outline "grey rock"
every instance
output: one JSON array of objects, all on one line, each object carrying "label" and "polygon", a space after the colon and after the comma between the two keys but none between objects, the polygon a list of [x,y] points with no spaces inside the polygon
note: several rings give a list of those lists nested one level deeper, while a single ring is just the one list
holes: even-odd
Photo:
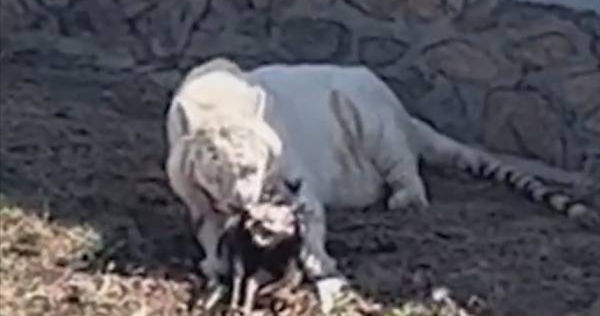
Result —
[{"label": "grey rock", "polygon": [[87,17],[97,35],[103,37],[108,37],[117,36],[123,34],[127,34],[128,31],[127,26],[123,12],[118,4],[113,0],[84,0],[83,2],[87,11]]},{"label": "grey rock", "polygon": [[115,83],[108,86],[109,90],[108,95],[110,108],[121,115],[136,119],[156,119],[160,118],[164,115],[165,107],[169,104],[165,102],[168,92],[164,87],[164,84],[156,84],[156,78],[152,78],[144,74],[137,74],[126,78],[131,82],[135,82],[135,85],[124,85],[119,83]]},{"label": "grey rock", "polygon": [[583,124],[583,126],[586,130],[596,134],[600,134],[600,103],[597,103],[595,107],[595,111],[590,113],[587,117],[587,118]]},{"label": "grey rock", "polygon": [[237,32],[243,35],[250,36],[256,38],[266,38],[269,36],[270,28],[269,16],[266,14],[259,14],[251,11],[246,14],[242,16],[237,26]]},{"label": "grey rock", "polygon": [[346,0],[345,2],[350,6],[356,9],[366,15],[372,18],[385,21],[392,21],[396,19],[411,18],[415,18],[421,21],[433,21],[445,16],[454,16],[459,15],[464,4],[464,0],[409,0],[405,1],[385,0],[381,1],[361,0]]},{"label": "grey rock", "polygon": [[170,56],[181,53],[189,42],[193,27],[200,21],[208,9],[209,0],[186,0],[175,2],[162,2],[150,11],[143,14],[136,20],[136,26],[148,42],[148,44],[155,56],[160,57]]},{"label": "grey rock", "polygon": [[489,80],[494,78],[498,72],[498,68],[493,60],[486,51],[473,45],[472,43],[464,40],[452,40],[442,40],[424,49],[424,53],[427,64],[432,68],[445,74],[455,79],[484,80]]},{"label": "grey rock", "polygon": [[235,33],[224,36],[215,35],[215,34],[198,31],[193,33],[190,39],[190,43],[182,55],[192,57],[205,58],[218,55],[248,55],[252,56],[262,54],[268,54],[265,48],[264,42],[252,37],[240,35]]},{"label": "grey rock", "polygon": [[540,21],[547,17],[552,17],[552,14],[546,10],[544,10],[540,7],[528,5],[514,1],[499,1],[495,14],[498,19],[498,27],[502,29],[507,29],[514,30],[520,33],[521,32],[535,27],[540,25]]},{"label": "grey rock", "polygon": [[563,8],[565,5],[572,9],[579,10],[591,10],[600,13],[600,6],[597,1],[581,0],[568,0],[568,2],[564,0],[520,0],[523,2],[539,3],[540,4],[554,5]]},{"label": "grey rock", "polygon": [[529,37],[515,43],[507,54],[510,59],[528,68],[538,69],[563,63],[571,56],[576,53],[576,48],[569,38],[562,34],[557,32],[550,32]]},{"label": "grey rock", "polygon": [[364,37],[359,40],[359,61],[370,66],[384,66],[393,63],[402,57],[409,48],[409,45],[405,42],[395,39],[380,37]]},{"label": "grey rock", "polygon": [[315,18],[301,17],[287,19],[281,26],[281,45],[298,61],[309,61],[314,62],[323,61],[341,58],[347,54],[350,46],[351,33],[344,25],[333,21]]},{"label": "grey rock", "polygon": [[434,89],[413,105],[409,106],[416,115],[430,122],[435,127],[444,133],[462,141],[471,142],[474,137],[479,131],[476,126],[470,123],[466,117],[467,104],[460,94],[455,84],[449,80],[438,78]]},{"label": "grey rock", "polygon": [[0,4],[0,37],[4,38],[9,36],[7,35],[11,33],[19,29],[20,23],[19,18],[20,8],[12,2],[6,1],[2,1]]},{"label": "grey rock", "polygon": [[251,3],[254,8],[260,9],[264,9],[269,8],[274,0],[250,0]]},{"label": "grey rock", "polygon": [[436,20],[444,16],[456,16],[460,14],[464,5],[464,0],[408,0],[410,13],[422,21],[431,21]]},{"label": "grey rock", "polygon": [[[600,316],[600,294],[599,294],[595,301],[590,305],[588,315],[591,316]],[[598,196],[600,196],[599,194]]]},{"label": "grey rock", "polygon": [[562,155],[563,147],[561,140],[563,124],[561,119],[557,114],[550,110],[549,103],[542,95],[534,91],[522,91],[506,89],[496,89],[488,94],[483,115],[484,141],[487,146],[496,150],[519,154],[540,159],[554,165],[561,165],[563,159]]},{"label": "grey rock", "polygon": [[131,53],[125,48],[124,49],[106,50],[102,51],[96,55],[95,64],[100,67],[111,69],[128,69],[134,67],[136,63],[135,59]]},{"label": "grey rock", "polygon": [[590,12],[586,12],[580,16],[577,20],[577,24],[578,24],[580,28],[596,37],[600,37],[600,16],[598,13]]},{"label": "grey rock", "polygon": [[297,14],[294,9],[297,3],[297,0],[250,0],[256,3],[259,2],[269,2],[267,7],[265,4],[259,5],[255,4],[255,9],[260,10],[264,9],[268,11],[270,16],[276,20],[279,18],[286,16],[290,16],[290,13],[295,16],[300,16],[306,14]]},{"label": "grey rock", "polygon": [[412,67],[408,69],[400,71],[398,77],[382,77],[386,82],[398,96],[408,109],[409,111],[413,110],[412,108],[417,100],[421,99],[425,95],[431,91],[434,87],[432,83],[428,81],[422,73],[417,68]]},{"label": "grey rock", "polygon": [[25,19],[23,9],[14,1],[0,1],[0,58],[10,55],[11,48],[9,47],[13,41],[20,41],[18,34],[20,33],[29,31],[28,22],[32,17],[26,18]]},{"label": "grey rock", "polygon": [[148,46],[144,41],[144,39],[134,35],[135,34],[130,34],[128,38],[124,38],[122,42],[124,43],[119,45],[127,47],[136,61],[142,63],[147,63],[151,61],[154,57]]},{"label": "grey rock", "polygon": [[210,33],[199,31],[197,31],[192,33],[190,37],[190,42],[183,55],[190,56],[196,56],[203,57],[207,54],[209,55],[215,53],[223,53],[218,51],[217,52],[217,46],[221,47],[222,46],[220,41],[215,41],[216,35]]},{"label": "grey rock", "polygon": [[230,29],[232,24],[227,20],[228,14],[216,10],[210,7],[206,13],[198,23],[196,32],[201,31],[201,32],[210,33],[217,37],[221,32],[226,32]]},{"label": "grey rock", "polygon": [[247,0],[223,0],[219,1],[222,2],[226,5],[238,12],[242,12],[250,10],[254,8],[254,4],[253,1]]},{"label": "grey rock", "polygon": [[[61,13],[61,19],[65,35],[70,36],[75,36],[90,35],[96,32],[101,32],[106,33],[106,29],[96,30],[90,18],[90,13],[95,11],[90,9],[90,8],[85,1],[76,1],[68,9]],[[114,36],[119,34],[112,33],[113,37]]]},{"label": "grey rock", "polygon": [[84,38],[68,37],[61,37],[56,39],[55,43],[55,49],[59,52],[63,54],[70,55],[93,55],[98,48],[96,44],[93,40]]},{"label": "grey rock", "polygon": [[470,0],[465,3],[462,11],[454,20],[457,29],[464,31],[480,31],[489,29],[495,27],[498,22],[498,17],[493,13],[498,4],[498,0]]},{"label": "grey rock", "polygon": [[397,15],[398,10],[402,8],[405,4],[401,1],[393,0],[381,0],[377,1],[365,0],[344,0],[348,5],[355,8],[370,17],[381,20],[393,20]]},{"label": "grey rock", "polygon": [[71,1],[69,0],[41,0],[41,2],[45,5],[49,7],[62,8],[69,6]]},{"label": "grey rock", "polygon": [[[564,97],[566,101],[572,104],[589,104],[595,100],[599,100],[600,92],[600,71],[591,71],[572,75],[564,84]],[[578,112],[585,113],[591,109],[583,108]]]},{"label": "grey rock", "polygon": [[[52,10],[39,1],[29,0],[22,0],[18,1],[0,1],[0,25],[3,29],[7,25],[10,27],[16,27],[20,30],[30,29],[31,30],[43,30],[49,32],[56,33],[60,32],[59,18],[57,12],[55,12],[60,10]],[[0,30],[0,32],[4,32],[7,30]]]},{"label": "grey rock", "polygon": [[131,19],[135,18],[146,11],[150,10],[152,7],[156,6],[156,2],[150,1],[121,1],[121,6],[123,13],[126,18]]},{"label": "grey rock", "polygon": [[149,74],[151,80],[156,84],[170,91],[171,91],[177,87],[177,85],[183,76],[179,71],[175,70],[169,70],[165,71],[154,72]]},{"label": "grey rock", "polygon": [[306,0],[309,4],[310,2],[311,7],[315,9],[324,9],[330,7],[335,4],[338,0]]},{"label": "grey rock", "polygon": [[592,53],[596,58],[598,61],[599,63],[600,61],[600,38],[594,38],[590,43],[590,49]]},{"label": "grey rock", "polygon": [[260,53],[262,54],[248,55],[242,55],[232,56],[232,59],[235,60],[242,69],[249,69],[257,67],[261,65],[266,64],[273,61],[273,60],[277,60],[277,57],[272,55],[268,53]]},{"label": "grey rock", "polygon": [[90,38],[59,37],[55,41],[54,48],[61,54],[84,57],[90,57],[95,65],[106,68],[115,69],[121,69],[130,68],[135,65],[135,59],[125,47],[104,47],[98,44],[94,39]]},{"label": "grey rock", "polygon": [[14,33],[14,35],[4,41],[2,47],[3,51],[8,51],[11,53],[17,53],[21,52],[42,50],[47,49],[52,46],[56,35],[42,30],[25,30],[23,31]]}]

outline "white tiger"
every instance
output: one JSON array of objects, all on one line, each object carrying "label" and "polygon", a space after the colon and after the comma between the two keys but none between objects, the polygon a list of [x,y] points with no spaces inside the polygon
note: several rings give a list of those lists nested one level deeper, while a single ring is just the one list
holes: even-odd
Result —
[{"label": "white tiger", "polygon": [[[211,207],[210,199],[232,203],[256,203],[263,184],[269,177],[283,177],[287,179],[302,179],[303,185],[299,195],[306,205],[304,245],[301,257],[307,274],[315,280],[323,309],[328,310],[332,305],[332,299],[346,282],[338,272],[335,262],[325,250],[325,207],[366,207],[383,198],[386,186],[392,189],[386,203],[389,209],[425,209],[428,205],[427,194],[417,167],[420,159],[428,163],[460,168],[476,175],[507,183],[516,189],[524,192],[535,201],[546,201],[550,207],[586,224],[596,224],[598,214],[564,194],[552,191],[535,178],[501,162],[487,153],[460,143],[438,132],[424,122],[409,115],[399,100],[383,81],[365,67],[324,65],[267,65],[245,72],[228,59],[216,58],[191,70],[175,93],[167,116],[167,131],[170,150],[167,166],[171,186],[187,205],[195,221],[201,222],[197,235],[206,252],[206,257],[200,265],[208,278],[216,278],[224,266],[216,257],[217,240],[224,224],[224,214]],[[214,163],[202,163],[202,156],[215,151],[227,161],[217,173]],[[217,131],[223,128],[238,136],[235,144],[223,144]],[[238,169],[228,168],[238,155],[239,161],[254,171],[241,177]],[[190,155],[190,148],[201,152]]]}]

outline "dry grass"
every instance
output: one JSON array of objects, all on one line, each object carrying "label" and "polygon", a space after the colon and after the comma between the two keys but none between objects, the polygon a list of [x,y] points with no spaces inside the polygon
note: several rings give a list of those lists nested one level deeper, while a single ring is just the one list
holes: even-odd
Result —
[{"label": "dry grass", "polygon": [[110,263],[106,271],[88,272],[82,270],[83,263],[93,260],[93,256],[102,245],[101,239],[91,228],[84,226],[65,227],[34,215],[30,215],[17,208],[4,205],[0,209],[0,280],[0,315],[13,316],[28,315],[131,315],[135,316],[148,315],[190,315],[185,308],[189,293],[188,284],[154,276],[125,276],[110,272]]},{"label": "dry grass", "polygon": [[[159,272],[142,272],[137,275],[125,275],[112,271],[113,265],[110,261],[103,269],[93,271],[86,269],[92,261],[99,260],[96,256],[103,247],[102,238],[90,227],[80,225],[67,227],[40,216],[30,214],[18,208],[2,203],[0,207],[0,293],[0,315],[6,316],[63,315],[109,315],[113,316],[178,315],[187,316],[202,315],[198,308],[188,312],[187,305],[190,299],[192,279],[167,277]],[[385,316],[445,316],[464,315],[447,303],[434,305],[408,303],[403,306],[385,312]],[[331,314],[336,316],[347,315],[359,315],[349,302],[340,302],[339,307]]]}]

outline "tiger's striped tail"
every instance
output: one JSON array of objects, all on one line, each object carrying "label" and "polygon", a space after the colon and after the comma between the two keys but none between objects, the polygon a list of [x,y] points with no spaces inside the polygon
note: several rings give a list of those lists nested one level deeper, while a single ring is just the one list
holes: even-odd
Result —
[{"label": "tiger's striped tail", "polygon": [[437,165],[444,165],[461,169],[475,176],[491,180],[500,183],[505,183],[515,190],[522,192],[532,200],[536,202],[540,202],[576,221],[580,225],[600,232],[600,215],[582,202],[563,192],[550,188],[533,176],[521,171],[514,167],[501,161],[490,154],[483,151],[458,142],[438,132],[425,123],[417,119],[413,119],[415,131],[422,142],[420,152],[425,161]]}]

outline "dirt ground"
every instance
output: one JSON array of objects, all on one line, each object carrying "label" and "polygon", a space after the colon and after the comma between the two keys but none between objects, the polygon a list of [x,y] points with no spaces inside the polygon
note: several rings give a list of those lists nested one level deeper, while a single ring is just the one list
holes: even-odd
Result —
[{"label": "dirt ground", "polygon": [[[165,154],[163,116],[170,93],[143,74],[109,72],[63,64],[58,67],[43,67],[25,58],[1,63],[1,163],[2,195],[12,203],[34,211],[49,213],[50,220],[67,225],[85,223],[90,225],[102,235],[104,246],[102,258],[115,262],[117,272],[126,274],[135,267],[162,265],[186,270],[200,255],[183,224],[182,207],[168,188],[162,166]],[[457,174],[427,169],[425,173],[432,200],[431,210],[424,214],[390,212],[375,208],[368,210],[331,210],[328,214],[330,233],[329,248],[338,259],[343,270],[366,295],[385,304],[429,299],[432,289],[442,286],[448,288],[456,300],[480,311],[480,315],[533,316],[586,315],[600,298],[600,235],[588,232],[503,187]]]}]

